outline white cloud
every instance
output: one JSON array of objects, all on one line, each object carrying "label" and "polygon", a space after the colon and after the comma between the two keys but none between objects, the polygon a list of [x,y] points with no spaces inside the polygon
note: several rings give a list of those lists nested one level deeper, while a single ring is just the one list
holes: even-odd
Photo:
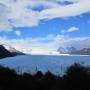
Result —
[{"label": "white cloud", "polygon": [[79,28],[74,26],[71,26],[69,29],[65,30],[61,30],[61,34],[64,35],[64,34],[74,32],[79,30]]},{"label": "white cloud", "polygon": [[21,31],[15,31],[15,32],[17,36],[21,36]]},{"label": "white cloud", "polygon": [[40,14],[41,19],[48,19],[57,18],[61,18],[66,17],[75,16],[88,12],[90,12],[90,0],[87,0],[87,3],[86,0],[78,0],[78,2],[76,3],[64,6],[61,6],[57,8],[52,8],[45,10],[43,10]]},{"label": "white cloud", "polygon": [[[72,38],[68,37],[68,38],[62,35],[58,35],[54,36],[53,34],[53,36],[49,35],[51,36],[48,35],[47,37],[43,37],[43,39],[42,39],[39,37],[35,38],[31,38],[17,39],[10,39],[6,37],[0,37],[0,44],[4,44],[9,45],[17,49],[18,50],[23,51],[21,50],[25,49],[30,52],[31,51],[33,52],[31,53],[35,53],[39,54],[37,53],[41,54],[39,53],[43,54],[41,53],[45,54],[57,52],[57,50],[60,46],[64,47],[65,46],[75,44],[76,46],[78,42],[79,45],[82,41],[83,43],[83,45],[86,46],[90,46],[90,37],[81,37],[77,38],[79,37],[75,38]],[[47,39],[46,42],[43,42],[43,40],[44,40]],[[50,42],[47,41],[50,40]]]},{"label": "white cloud", "polygon": [[64,36],[62,35],[55,35],[57,36],[51,35],[49,35],[45,37],[39,37],[33,38],[29,37],[31,38],[17,39],[11,39],[4,37],[0,37],[0,44],[4,44],[9,45],[19,50],[22,50],[23,48],[28,49],[28,48],[34,50],[34,52],[42,52],[40,51],[45,52],[43,51],[48,52],[56,52],[59,46],[60,46],[60,42],[61,44],[64,40]]},{"label": "white cloud", "polygon": [[61,42],[65,40],[65,36],[63,35],[57,35],[55,39],[56,42]]},{"label": "white cloud", "polygon": [[69,32],[74,32],[79,30],[80,29],[74,26],[73,26],[71,27],[66,31]]},{"label": "white cloud", "polygon": [[12,26],[10,22],[8,20],[7,16],[7,12],[8,10],[6,6],[2,4],[0,4],[0,31],[6,31],[4,32],[12,31]]},{"label": "white cloud", "polygon": [[6,20],[2,21],[0,21],[0,31],[8,32],[12,31],[12,27],[10,23]]},{"label": "white cloud", "polygon": [[[33,0],[15,0],[17,1],[13,0],[0,0],[0,30],[3,31],[11,31],[13,27],[28,27],[37,26],[40,22],[42,20],[47,19],[45,20],[56,18],[63,18],[67,17],[80,15],[84,13],[86,13],[90,11],[90,0],[73,0],[75,1],[71,0],[63,0],[66,1],[71,1],[75,3],[68,5],[60,5],[58,2],[62,1],[63,2],[62,0],[55,0],[57,1],[53,0],[54,1],[50,0],[37,0],[39,1]],[[40,11],[34,11],[33,8],[35,7],[39,7],[37,6],[41,6],[46,7]]]}]

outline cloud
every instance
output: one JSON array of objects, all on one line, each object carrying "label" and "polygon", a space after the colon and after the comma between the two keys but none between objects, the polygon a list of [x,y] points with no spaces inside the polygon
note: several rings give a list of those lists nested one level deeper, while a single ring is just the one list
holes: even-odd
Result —
[{"label": "cloud", "polygon": [[15,31],[15,32],[17,36],[21,36],[21,31]]},{"label": "cloud", "polygon": [[90,12],[90,0],[87,0],[87,3],[86,0],[78,0],[78,2],[76,3],[64,6],[59,6],[61,7],[47,9],[42,11],[40,14],[41,19],[47,19],[60,18],[67,17],[80,15],[84,13]]},{"label": "cloud", "polygon": [[[41,21],[47,19],[45,20],[56,18],[62,18],[74,16],[80,15],[84,13],[86,13],[90,11],[90,0],[63,0],[65,1],[61,0],[0,0],[0,30],[3,31],[10,31],[14,28],[12,27],[31,27],[39,25],[39,24]],[[64,2],[66,1],[73,2],[72,4],[64,5],[60,4],[60,2]],[[37,8],[38,6],[40,9],[40,5],[41,6],[45,7],[39,11],[38,10],[34,10],[33,8]]]},{"label": "cloud", "polygon": [[49,34],[51,35],[47,35],[46,37],[35,37],[37,38],[33,37],[35,38],[30,37],[21,39],[10,39],[6,37],[0,37],[0,44],[4,44],[9,45],[17,49],[18,50],[22,51],[22,49],[28,49],[26,50],[30,49],[28,50],[32,49],[33,52],[38,52],[38,53],[42,51],[43,52],[56,52],[59,46],[60,46],[60,42],[61,44],[64,40],[64,36],[62,35],[55,35],[57,36],[53,35]]},{"label": "cloud", "polygon": [[8,10],[6,6],[2,4],[0,4],[0,31],[4,31],[7,32],[12,31],[12,27],[13,28],[11,24],[8,20],[7,16],[7,12]]},{"label": "cloud", "polygon": [[66,31],[69,32],[74,32],[79,30],[80,29],[74,26],[72,27],[71,27]]},{"label": "cloud", "polygon": [[13,28],[10,23],[6,20],[2,21],[0,21],[0,31],[3,32],[1,31],[8,32],[12,31]]},{"label": "cloud", "polygon": [[[12,39],[5,37],[0,37],[0,44],[4,44],[9,45],[17,49],[18,50],[23,51],[27,50],[27,54],[29,52],[30,54],[30,52],[34,54],[37,53],[38,54],[42,54],[43,52],[43,54],[58,53],[57,51],[59,47],[65,47],[69,45],[74,45],[76,48],[78,42],[78,45],[81,45],[82,44],[82,42],[85,47],[90,46],[90,37],[82,37],[72,38],[68,37],[68,38],[62,35],[55,35],[57,36],[53,35],[49,35],[45,37],[30,38],[32,37],[28,38],[18,39]],[[42,42],[46,39],[47,39],[46,42]],[[50,42],[48,42],[49,39]],[[42,38],[44,39],[41,39]]]},{"label": "cloud", "polygon": [[66,30],[62,29],[64,30],[61,30],[61,34],[64,35],[64,34],[74,32],[79,30],[79,28],[74,26],[72,26],[68,29]]}]

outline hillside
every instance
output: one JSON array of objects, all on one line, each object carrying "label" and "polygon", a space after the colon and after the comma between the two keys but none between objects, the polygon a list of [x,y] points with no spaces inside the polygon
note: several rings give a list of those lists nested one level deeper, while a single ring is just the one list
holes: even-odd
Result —
[{"label": "hillside", "polygon": [[4,45],[0,45],[0,60],[2,58],[11,57],[19,55],[24,55],[24,53],[20,52],[13,48],[7,49],[6,49]]}]

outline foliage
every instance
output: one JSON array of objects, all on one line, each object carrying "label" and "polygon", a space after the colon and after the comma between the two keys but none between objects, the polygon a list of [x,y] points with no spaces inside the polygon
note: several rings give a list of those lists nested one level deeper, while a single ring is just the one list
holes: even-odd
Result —
[{"label": "foliage", "polygon": [[73,65],[66,69],[68,70],[66,72],[62,77],[53,75],[52,73],[48,71],[46,74],[42,74],[42,72],[38,71],[36,74],[32,75],[28,73],[18,74],[13,70],[8,68],[9,67],[6,67],[0,66],[0,90],[90,90],[90,68],[88,67],[86,67],[80,64],[75,64]]}]

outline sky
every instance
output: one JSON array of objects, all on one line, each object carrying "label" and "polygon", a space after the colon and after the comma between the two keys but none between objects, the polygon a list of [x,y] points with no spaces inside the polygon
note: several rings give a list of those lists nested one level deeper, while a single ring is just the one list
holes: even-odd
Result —
[{"label": "sky", "polygon": [[0,0],[0,43],[3,44],[7,44],[19,49],[24,48],[30,48],[34,50],[32,51],[39,52],[52,51],[56,51],[60,46],[63,42],[69,41],[72,39],[76,40],[85,39],[89,37],[90,37],[90,0]]}]

